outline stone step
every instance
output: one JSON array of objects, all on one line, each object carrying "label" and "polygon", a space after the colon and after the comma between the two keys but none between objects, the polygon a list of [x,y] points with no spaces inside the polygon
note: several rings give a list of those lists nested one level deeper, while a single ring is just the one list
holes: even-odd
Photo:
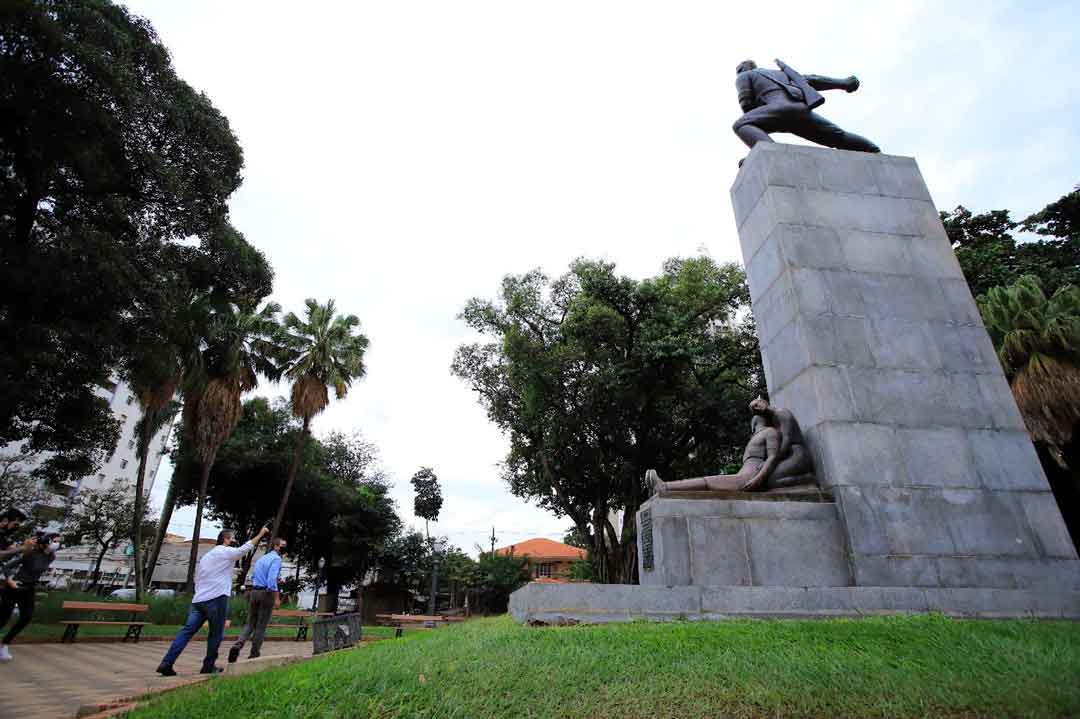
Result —
[{"label": "stone step", "polygon": [[565,584],[559,585],[531,583],[514,592],[510,599],[510,611],[515,620],[521,623],[554,625],[632,621],[715,620],[756,617],[823,618],[935,612],[954,617],[993,618],[1080,619],[1080,591],[1045,591],[973,588],[864,587],[785,587],[703,586],[657,587],[633,585]]}]

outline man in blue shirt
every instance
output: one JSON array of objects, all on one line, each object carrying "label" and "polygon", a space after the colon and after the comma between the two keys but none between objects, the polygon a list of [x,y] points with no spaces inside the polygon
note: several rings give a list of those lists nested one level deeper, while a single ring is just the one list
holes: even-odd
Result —
[{"label": "man in blue shirt", "polygon": [[280,606],[280,595],[278,589],[278,577],[282,563],[281,556],[286,544],[283,539],[277,538],[268,552],[256,562],[252,572],[249,588],[249,614],[245,628],[237,640],[230,649],[228,656],[228,663],[236,662],[245,643],[250,639],[252,644],[249,659],[258,657],[273,610]]}]

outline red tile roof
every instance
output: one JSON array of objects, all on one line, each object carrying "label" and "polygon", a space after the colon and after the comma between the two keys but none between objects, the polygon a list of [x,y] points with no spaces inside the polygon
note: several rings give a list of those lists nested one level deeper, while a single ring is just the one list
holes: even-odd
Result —
[{"label": "red tile roof", "polygon": [[496,550],[496,554],[503,555],[509,553],[512,548],[515,556],[528,556],[538,559],[562,559],[567,560],[584,559],[586,555],[586,550],[544,538],[533,538],[505,547]]}]

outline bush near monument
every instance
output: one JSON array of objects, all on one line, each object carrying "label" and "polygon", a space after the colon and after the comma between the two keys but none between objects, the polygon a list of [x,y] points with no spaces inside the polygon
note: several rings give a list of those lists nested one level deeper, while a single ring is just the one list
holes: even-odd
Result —
[{"label": "bush near monument", "polygon": [[1080,675],[1080,624],[1067,622],[965,621],[932,616],[847,620],[642,623],[538,629],[516,625],[508,618],[477,620],[368,646],[270,672],[209,683],[163,695],[129,715],[134,719],[178,719],[233,715],[239,706],[249,716],[327,717],[469,717],[480,719],[527,716],[537,719],[586,716],[643,717],[815,717],[1062,717],[1080,710],[1080,687],[1070,679]]}]

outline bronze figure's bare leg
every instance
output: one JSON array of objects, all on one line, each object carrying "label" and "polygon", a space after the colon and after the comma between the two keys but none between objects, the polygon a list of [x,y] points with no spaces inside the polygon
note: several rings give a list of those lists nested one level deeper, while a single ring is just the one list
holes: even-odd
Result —
[{"label": "bronze figure's bare leg", "polygon": [[747,481],[753,478],[762,464],[761,460],[755,458],[745,462],[738,473],[729,475],[719,475],[665,482],[661,480],[656,472],[651,470],[646,474],[648,483],[652,486],[654,493],[661,494],[670,492],[691,491],[739,491]]}]

